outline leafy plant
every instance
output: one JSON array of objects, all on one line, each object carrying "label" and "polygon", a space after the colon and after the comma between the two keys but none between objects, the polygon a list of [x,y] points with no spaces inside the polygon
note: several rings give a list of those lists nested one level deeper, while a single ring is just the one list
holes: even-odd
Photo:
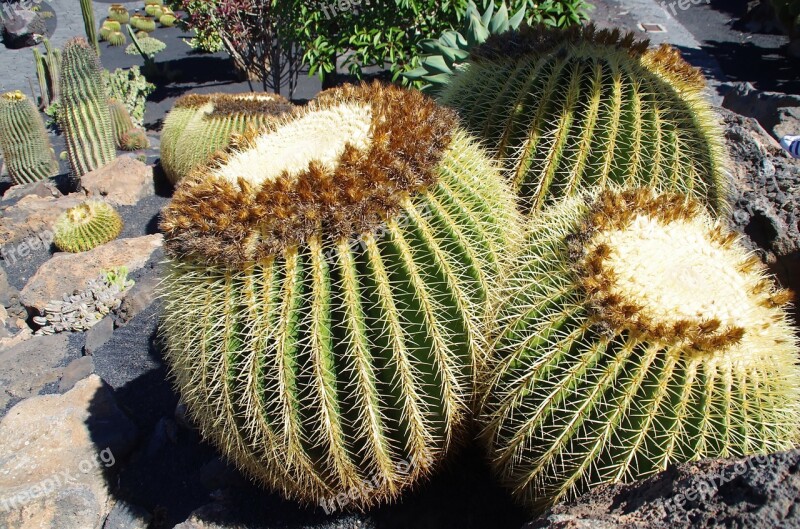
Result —
[{"label": "leafy plant", "polygon": [[104,72],[104,80],[110,96],[124,104],[134,124],[138,127],[142,127],[146,105],[146,99],[155,89],[155,85],[148,82],[138,66],[134,66],[128,69],[117,69],[113,72]]},{"label": "leafy plant", "polygon": [[121,292],[133,286],[136,283],[128,278],[129,271],[127,266],[117,266],[119,267],[114,267],[108,270],[103,271],[103,276],[106,282],[110,286],[117,286]]}]

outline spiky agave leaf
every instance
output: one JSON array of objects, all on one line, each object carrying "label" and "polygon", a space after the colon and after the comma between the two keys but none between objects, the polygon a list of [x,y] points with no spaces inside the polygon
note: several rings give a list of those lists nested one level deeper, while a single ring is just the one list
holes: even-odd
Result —
[{"label": "spiky agave leaf", "polygon": [[428,93],[435,94],[448,84],[457,69],[468,60],[472,48],[485,42],[490,35],[503,33],[519,27],[525,18],[527,5],[522,6],[517,13],[510,17],[505,0],[495,12],[495,3],[491,1],[482,15],[474,2],[470,0],[464,18],[464,26],[461,32],[453,30],[445,31],[439,39],[426,39],[419,44],[424,54],[418,68],[404,74],[405,79],[424,83],[420,90]]},{"label": "spiky agave leaf", "polygon": [[16,185],[33,182],[47,178],[57,173],[58,165],[40,113],[34,104],[20,91],[4,93],[0,100],[0,150],[7,166],[9,175]]},{"label": "spiky agave leaf", "polygon": [[578,495],[601,483],[638,480],[674,464],[706,457],[729,457],[791,449],[800,439],[800,375],[798,344],[787,315],[788,293],[777,288],[756,256],[746,251],[735,234],[728,231],[695,200],[677,194],[615,189],[569,198],[532,218],[528,239],[495,314],[494,351],[489,388],[481,415],[491,461],[501,479],[524,504],[537,508]]},{"label": "spiky agave leaf", "polygon": [[239,94],[190,94],[179,99],[166,118],[163,129],[161,147],[161,164],[168,179],[175,184],[194,170],[207,163],[215,153],[227,146],[233,134],[243,134],[249,129],[256,129],[275,118],[291,110],[292,106],[285,98],[274,94],[243,93]]},{"label": "spiky agave leaf", "polygon": [[503,259],[520,229],[513,196],[494,163],[471,137],[458,128],[454,115],[417,92],[376,85],[330,90],[289,116],[241,137],[212,163],[181,182],[161,221],[170,263],[162,294],[165,300],[162,328],[167,342],[166,357],[179,390],[201,432],[251,477],[304,503],[318,504],[347,493],[355,509],[391,499],[432,472],[464,430],[473,394],[473,378],[486,353],[482,323]]},{"label": "spiky agave leaf", "polygon": [[123,227],[122,219],[112,206],[101,200],[89,200],[84,203],[69,209],[59,216],[54,225],[54,244],[61,251],[76,253],[90,250],[117,238],[121,232]]},{"label": "spiky agave leaf", "polygon": [[555,199],[608,183],[662,187],[699,197],[717,212],[724,209],[728,188],[721,126],[703,94],[705,83],[701,73],[684,61],[676,50],[667,46],[649,50],[647,41],[636,42],[632,34],[622,35],[619,31],[597,30],[592,26],[558,31],[538,26],[494,36],[473,51],[471,60],[442,92],[440,101],[456,109],[471,131],[483,138],[506,164],[508,175],[527,209],[538,210]]}]

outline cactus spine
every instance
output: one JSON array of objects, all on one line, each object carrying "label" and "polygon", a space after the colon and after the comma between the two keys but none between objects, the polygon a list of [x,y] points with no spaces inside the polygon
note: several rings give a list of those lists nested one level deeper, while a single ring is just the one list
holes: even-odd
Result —
[{"label": "cactus spine", "polygon": [[760,261],[741,246],[738,237],[716,222],[698,201],[674,194],[637,189],[602,191],[565,200],[531,219],[529,238],[497,312],[492,382],[481,416],[492,462],[500,477],[523,503],[538,508],[582,493],[596,484],[636,480],[665,469],[668,465],[709,457],[731,457],[793,448],[800,437],[800,373],[797,338],[793,334],[785,306],[791,296],[776,288]]},{"label": "cactus spine", "polygon": [[291,104],[279,95],[245,93],[247,94],[216,94],[204,95],[190,94],[179,99],[165,120],[162,136],[161,151],[161,163],[167,177],[174,184],[209,161],[214,154],[228,145],[232,135],[244,133],[250,128],[258,128],[291,109]]},{"label": "cactus spine", "polygon": [[363,85],[329,91],[282,122],[269,124],[262,132],[245,135],[209,167],[180,185],[162,221],[170,264],[163,291],[165,302],[163,321],[168,360],[182,396],[202,433],[250,475],[300,502],[319,504],[350,490],[360,490],[353,507],[364,507],[395,497],[431,472],[462,433],[472,397],[472,378],[485,353],[481,323],[502,257],[519,225],[512,195],[492,159],[458,126],[454,116],[417,92]]},{"label": "cactus spine", "polygon": [[102,78],[99,59],[84,39],[78,37],[68,42],[63,51],[61,86],[62,113],[61,124],[65,134],[67,151],[74,177],[78,179],[85,174],[109,163],[116,158],[114,136],[108,103],[107,90]]},{"label": "cactus spine", "polygon": [[120,140],[120,149],[127,151],[134,151],[148,148],[151,145],[144,129],[138,128],[134,128],[123,134]]},{"label": "cactus spine", "polygon": [[80,4],[84,23],[86,36],[89,43],[94,49],[97,56],[100,56],[100,49],[96,23],[95,24],[95,19],[92,0],[80,0]]},{"label": "cactus spine", "polygon": [[131,130],[135,128],[130,115],[125,105],[114,98],[110,98],[109,101],[109,107],[113,131],[114,131],[115,143],[120,148],[122,144],[122,137]]},{"label": "cactus spine", "polygon": [[119,4],[113,4],[109,7],[108,16],[109,18],[118,22],[121,24],[127,24],[130,19],[130,15],[127,9],[123,5]]},{"label": "cactus spine", "polygon": [[470,63],[456,73],[451,82],[442,92],[440,100],[456,109],[472,131],[482,137],[507,164],[508,175],[527,209],[539,210],[552,199],[571,195],[590,186],[612,183],[664,187],[699,197],[716,210],[722,209],[727,193],[722,136],[718,121],[702,94],[705,82],[700,72],[686,63],[676,50],[666,46],[648,51],[648,41],[636,42],[631,34],[622,37],[618,31],[598,31],[592,26],[567,30],[552,30],[531,26],[494,36],[473,51]]},{"label": "cactus spine", "polygon": [[0,149],[7,166],[9,174],[15,184],[21,184],[38,181],[56,174],[58,167],[43,121],[35,105],[20,92],[8,92],[0,98]]},{"label": "cactus spine", "polygon": [[54,225],[54,244],[59,250],[74,253],[88,251],[117,238],[121,232],[123,227],[122,219],[112,206],[100,200],[90,200],[82,204],[69,209],[59,216]]}]

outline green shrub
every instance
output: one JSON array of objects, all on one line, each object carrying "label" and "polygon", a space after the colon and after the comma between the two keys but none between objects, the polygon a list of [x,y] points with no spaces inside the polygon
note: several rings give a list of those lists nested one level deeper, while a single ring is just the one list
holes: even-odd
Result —
[{"label": "green shrub", "polygon": [[104,81],[108,89],[109,96],[123,103],[128,111],[134,124],[138,127],[142,127],[146,104],[146,99],[155,89],[155,85],[148,82],[138,66],[134,66],[128,69],[117,69],[113,72],[104,72]]}]

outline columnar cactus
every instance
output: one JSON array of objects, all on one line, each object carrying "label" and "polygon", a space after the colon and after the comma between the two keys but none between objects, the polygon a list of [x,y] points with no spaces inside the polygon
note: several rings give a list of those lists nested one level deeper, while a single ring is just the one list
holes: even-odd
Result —
[{"label": "columnar cactus", "polygon": [[665,469],[668,465],[709,457],[728,457],[790,449],[800,440],[800,351],[785,308],[791,295],[777,288],[756,256],[746,252],[736,236],[716,222],[698,201],[681,195],[636,189],[595,191],[593,195],[569,198],[531,219],[529,235],[496,314],[491,381],[481,417],[492,463],[500,477],[523,503],[537,507],[575,496],[600,483],[636,480]]},{"label": "columnar cactus", "polygon": [[123,227],[122,219],[112,206],[100,200],[90,200],[82,204],[69,209],[59,216],[54,226],[54,244],[61,251],[76,253],[90,250],[117,238],[121,232]]},{"label": "columnar cactus", "polygon": [[80,0],[80,4],[85,30],[87,40],[99,57],[100,54],[100,50],[97,30],[94,13],[92,0]]},{"label": "columnar cactus", "polygon": [[15,184],[23,184],[44,179],[57,174],[58,166],[42,118],[34,104],[19,91],[5,93],[0,99],[0,149],[8,169],[9,175]]},{"label": "columnar cactus", "polygon": [[76,38],[67,43],[63,52],[61,78],[61,124],[65,134],[67,151],[74,176],[77,180],[85,174],[115,160],[116,154],[114,136],[108,103],[107,90],[101,74],[101,68],[98,57],[84,39]]},{"label": "columnar cactus", "polygon": [[60,50],[53,48],[49,40],[44,38],[43,43],[47,54],[43,55],[38,49],[34,48],[33,51],[41,99],[40,104],[41,109],[46,109],[59,100],[60,96],[60,80],[61,54]]},{"label": "columnar cactus", "polygon": [[180,183],[162,221],[169,263],[163,291],[165,302],[162,326],[167,346],[166,356],[184,402],[201,432],[251,477],[302,502],[317,504],[346,493],[356,508],[391,499],[432,472],[463,432],[473,395],[473,375],[486,358],[482,324],[502,261],[520,227],[513,196],[492,159],[458,125],[454,115],[417,92],[374,84],[328,91],[287,118],[240,137],[209,166]]},{"label": "columnar cactus", "polygon": [[167,178],[175,184],[190,173],[206,164],[217,151],[226,148],[233,134],[246,132],[250,128],[257,128],[290,110],[292,105],[279,95],[246,93],[244,94],[190,94],[179,99],[165,120],[162,134],[161,153],[161,163]]},{"label": "columnar cactus", "polygon": [[509,177],[527,209],[538,210],[557,197],[567,196],[591,186],[612,183],[663,187],[697,196],[716,210],[722,209],[727,194],[721,126],[702,94],[705,82],[700,72],[686,63],[675,49],[666,46],[648,50],[648,41],[636,42],[631,34],[623,36],[617,31],[598,31],[593,26],[556,31],[532,26],[494,36],[473,50],[471,60],[457,72],[441,94],[442,102],[455,108],[473,132],[484,138],[502,160],[506,160]]},{"label": "columnar cactus", "polygon": [[127,109],[124,104],[114,98],[110,98],[108,103],[116,147],[121,147],[121,139],[126,133],[135,128],[135,126]]}]

